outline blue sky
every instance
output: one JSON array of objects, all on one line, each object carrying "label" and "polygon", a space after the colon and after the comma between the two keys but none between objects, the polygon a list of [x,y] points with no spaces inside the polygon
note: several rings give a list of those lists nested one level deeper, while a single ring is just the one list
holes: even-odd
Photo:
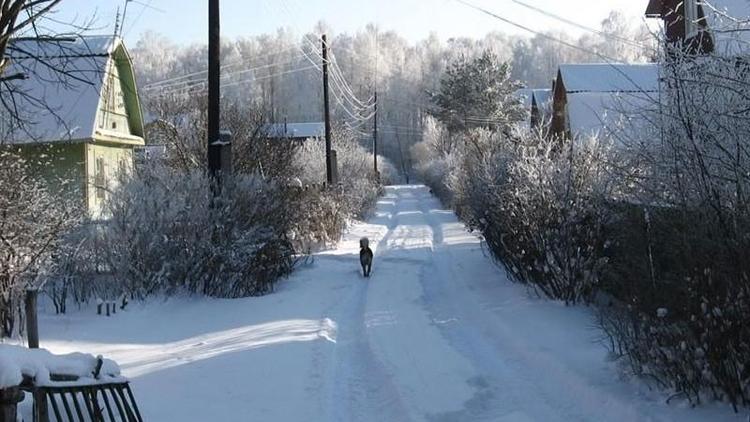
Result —
[{"label": "blue sky", "polygon": [[[323,20],[337,32],[353,32],[371,22],[377,22],[382,29],[395,30],[411,41],[424,38],[431,32],[435,32],[443,39],[459,36],[479,37],[495,29],[509,33],[523,33],[517,29],[462,5],[454,0],[222,0],[222,35],[227,37],[248,36],[271,32],[282,26],[298,31],[310,29],[317,22]],[[124,33],[127,43],[134,44],[143,31],[152,30],[166,35],[177,43],[201,42],[206,38],[207,0],[135,0],[129,4]],[[522,0],[535,6],[588,26],[595,27],[614,9],[619,9],[635,19],[640,19],[648,1],[642,0]],[[67,21],[96,15],[99,32],[112,32],[118,5],[122,11],[126,0],[64,0],[55,19]],[[579,30],[517,5],[511,0],[473,0],[472,2],[505,17],[537,30],[558,29],[578,34]],[[153,8],[143,7],[149,3]]]}]

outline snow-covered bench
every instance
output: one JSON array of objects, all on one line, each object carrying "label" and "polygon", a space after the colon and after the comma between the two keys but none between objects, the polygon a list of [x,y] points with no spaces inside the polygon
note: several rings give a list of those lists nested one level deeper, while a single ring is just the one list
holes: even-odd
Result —
[{"label": "snow-covered bench", "polygon": [[76,353],[65,355],[55,355],[44,349],[29,349],[18,346],[0,344],[0,422],[16,422],[18,404],[22,402],[27,392],[31,397],[29,415],[33,414],[33,421],[45,422],[51,419],[59,421],[143,421],[127,379],[120,375],[120,368],[114,361],[81,353]]}]

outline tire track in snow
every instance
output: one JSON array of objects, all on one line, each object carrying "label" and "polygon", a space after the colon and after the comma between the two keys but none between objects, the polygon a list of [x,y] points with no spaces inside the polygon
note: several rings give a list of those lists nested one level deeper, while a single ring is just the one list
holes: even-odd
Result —
[{"label": "tire track in snow", "polygon": [[[455,272],[456,261],[446,252],[445,241],[442,224],[432,214],[440,204],[432,195],[425,194],[420,204],[420,209],[433,233],[433,252],[430,256],[430,261],[425,263],[420,274],[424,293],[423,304],[430,314],[434,323],[457,351],[469,359],[478,375],[465,381],[476,390],[474,396],[466,402],[463,410],[430,416],[430,421],[498,421],[506,419],[516,421],[552,421],[558,414],[541,403],[529,413],[523,408],[523,403],[529,400],[523,394],[540,395],[526,380],[523,388],[507,383],[512,379],[518,380],[517,374],[511,374],[511,368],[501,357],[491,352],[485,341],[490,332],[467,332],[477,327],[467,322],[465,317],[458,312],[453,303],[456,292],[445,291],[445,284],[457,279]],[[440,310],[435,309],[435,304],[439,304]],[[457,325],[461,330],[453,329]]]},{"label": "tire track in snow", "polygon": [[[373,270],[373,279],[364,279],[356,266],[352,272],[353,286],[349,295],[327,312],[339,323],[337,343],[332,356],[333,362],[326,381],[328,420],[345,422],[354,421],[409,421],[408,414],[390,376],[373,352],[369,340],[365,318],[365,311],[370,283],[377,278],[377,272]],[[391,213],[386,218],[384,214],[376,220],[387,220],[387,233],[378,241],[374,251],[377,259],[388,247],[388,243],[398,225],[398,216]],[[351,262],[358,262],[357,257],[352,255]],[[383,199],[397,199],[387,196]]]}]

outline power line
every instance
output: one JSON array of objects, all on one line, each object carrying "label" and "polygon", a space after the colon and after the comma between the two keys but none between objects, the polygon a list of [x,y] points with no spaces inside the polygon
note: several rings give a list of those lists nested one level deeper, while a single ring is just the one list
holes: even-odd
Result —
[{"label": "power line", "polygon": [[[268,53],[248,58],[241,58],[225,64],[220,68],[224,69],[243,64],[247,61],[251,60],[255,60],[276,55],[288,51],[298,48],[298,45],[297,45],[279,50],[272,53]],[[144,89],[149,89],[163,85],[167,85],[171,82],[185,79],[196,76],[207,74],[208,70],[202,70],[174,77],[172,77],[151,83],[144,86]]]},{"label": "power line", "polygon": [[[310,40],[309,36],[295,24],[293,25],[302,36],[303,44],[295,46],[311,64],[311,68],[316,68],[322,75],[323,71],[320,63],[324,61],[328,64],[333,89],[330,91],[336,101],[335,109],[344,111],[344,123],[354,128],[362,127],[374,117],[372,110],[374,106],[370,97],[365,103],[356,96],[337,62],[336,57],[330,50],[330,44],[325,45],[329,50],[329,59],[325,61],[318,49],[317,43]],[[286,0],[279,1],[273,4],[282,8],[286,17],[298,14],[291,10]],[[263,5],[271,8],[268,3],[264,1]],[[309,51],[303,47],[308,46]],[[277,8],[273,8],[275,13]]]},{"label": "power line", "polygon": [[[364,110],[372,108],[371,98],[366,103],[358,99],[343,75],[343,72],[337,62],[335,55],[332,54],[328,62],[331,66],[334,85],[340,90],[342,94],[355,109]],[[311,50],[319,60],[324,60],[318,51],[318,47],[316,43],[310,40],[306,34],[295,25],[298,31],[303,34],[303,40],[311,46]],[[285,10],[288,15],[297,15],[290,8],[286,0],[282,0],[280,4]],[[313,59],[309,57],[308,53],[300,47],[300,49],[307,57],[310,62],[317,65]],[[318,69],[322,72],[322,69]],[[319,36],[320,34],[315,34]]]},{"label": "power line", "polygon": [[294,69],[279,73],[264,76],[256,78],[246,79],[248,80],[237,81],[222,85],[222,88],[237,85],[244,83],[269,79],[274,77],[297,73],[313,69],[312,65],[307,67],[299,68]]},{"label": "power line", "polygon": [[501,16],[489,10],[471,3],[465,0],[453,0],[463,5],[488,15],[505,23],[533,34],[547,39],[568,47],[574,49],[590,54],[591,54],[603,59],[608,62],[617,62],[617,60],[602,54],[568,42],[542,32],[540,32]]},{"label": "power line", "polygon": [[[330,67],[330,74],[334,76],[331,80],[334,82],[334,87],[338,89],[340,95],[337,94],[336,90],[331,91],[336,99],[339,106],[348,115],[360,126],[365,122],[373,118],[374,112],[367,116],[361,116],[360,112],[365,111],[371,107],[361,107],[353,103],[350,97],[354,97],[355,100],[361,103],[351,91],[350,86],[348,89],[343,86],[347,81],[337,78],[336,76],[340,70],[333,60],[329,59],[328,64],[333,63],[334,65]],[[324,60],[317,50],[317,46],[305,36],[302,38],[307,41],[311,46],[311,50],[319,60]],[[315,60],[309,57],[306,51],[300,48],[312,65],[322,72],[320,67]],[[342,102],[342,97],[354,107],[357,111],[353,112]],[[335,56],[331,57],[335,60]]]},{"label": "power line", "polygon": [[644,45],[623,37],[621,37],[615,34],[610,34],[603,31],[592,28],[574,21],[548,11],[519,0],[507,0],[543,15],[570,25],[586,31],[591,32],[605,38],[614,39],[632,46],[647,49],[649,48]]},{"label": "power line", "polygon": [[[337,62],[335,54],[331,53],[328,61],[331,66],[331,71],[332,79],[336,88],[338,88],[341,93],[354,108],[360,111],[364,111],[373,108],[372,97],[365,103],[358,99],[343,75],[343,72]],[[302,38],[309,43],[313,47],[312,50],[318,60],[324,60],[317,50],[317,46],[305,36]],[[301,50],[307,57],[310,62],[317,65],[313,59],[309,57],[308,52]]]},{"label": "power line", "polygon": [[[296,64],[298,61],[289,61],[285,62],[277,62],[264,65],[247,68],[238,69],[233,71],[222,74],[220,78],[225,79],[248,73],[263,69],[292,64]],[[190,79],[181,81],[170,84],[165,84],[157,86],[149,86],[144,89],[148,90],[161,89],[170,89],[178,87],[182,85],[188,85],[195,82],[200,82],[204,79]]]},{"label": "power line", "polygon": [[[297,68],[260,77],[254,77],[238,81],[234,81],[226,84],[222,84],[222,88],[239,85],[245,83],[260,81],[275,77],[304,71],[313,69],[313,66],[306,66],[308,67]],[[158,93],[157,96],[164,96],[172,94],[184,92],[187,93],[199,93],[205,91],[205,81],[201,80],[196,80],[194,85],[181,87],[163,91]],[[200,89],[192,89],[195,87],[203,87]]]},{"label": "power line", "polygon": [[[156,8],[151,5],[154,0],[149,0],[145,3],[135,0],[126,0],[126,6],[128,2],[133,2],[142,6],[141,10],[133,22],[123,36],[124,37],[128,35],[142,17],[146,9],[151,9],[159,12],[164,13],[164,11],[160,9]],[[123,15],[123,20],[122,25],[125,26],[125,15]]]}]

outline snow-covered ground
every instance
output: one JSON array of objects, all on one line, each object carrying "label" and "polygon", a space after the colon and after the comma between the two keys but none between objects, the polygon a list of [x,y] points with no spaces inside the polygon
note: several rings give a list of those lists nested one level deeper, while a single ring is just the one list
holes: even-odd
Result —
[{"label": "snow-covered ground", "polygon": [[[42,316],[41,345],[56,353],[80,351],[118,360],[124,375],[131,377],[145,421],[231,421],[235,420],[298,421],[741,421],[748,415],[736,415],[725,405],[711,405],[693,410],[683,403],[666,405],[662,394],[648,390],[640,382],[623,379],[600,343],[591,311],[534,298],[521,286],[515,285],[484,255],[479,241],[422,186],[390,186],[369,223],[354,224],[337,249],[318,254],[268,297],[237,300],[173,299],[134,305],[110,318],[93,316],[89,310],[62,317]],[[376,253],[372,279],[363,279],[358,270],[358,239],[368,235]]]}]

